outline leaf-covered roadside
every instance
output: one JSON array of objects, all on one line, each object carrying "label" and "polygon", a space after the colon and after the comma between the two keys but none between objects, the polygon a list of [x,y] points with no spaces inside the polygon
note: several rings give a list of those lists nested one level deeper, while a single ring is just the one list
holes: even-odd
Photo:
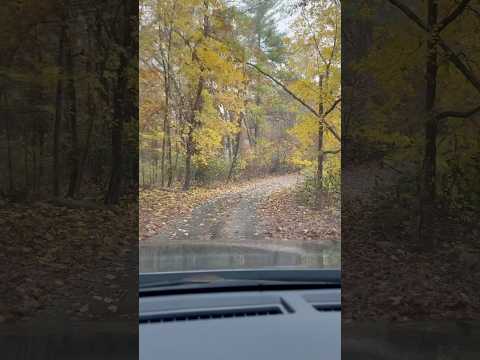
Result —
[{"label": "leaf-covered roadside", "polygon": [[196,188],[187,192],[181,191],[168,190],[156,188],[150,189],[142,189],[140,192],[139,223],[140,221],[139,232],[139,241],[143,240],[156,234],[169,222],[178,218],[189,214],[193,208],[209,198],[219,194],[225,189],[221,188]]},{"label": "leaf-covered roadside", "polygon": [[346,289],[342,294],[342,318],[349,321],[355,320],[364,321],[375,319],[408,321],[413,320],[470,319],[479,319],[480,309],[480,299],[477,292],[480,281],[479,263],[480,249],[478,242],[480,230],[473,217],[444,217],[436,225],[435,236],[438,242],[438,246],[428,251],[419,249],[412,234],[412,213],[408,207],[401,210],[392,201],[382,202],[378,199],[374,203],[357,199],[343,208],[350,213],[344,213],[342,248],[342,287]]},{"label": "leaf-covered roadside", "polygon": [[121,205],[109,207],[99,205],[86,208],[61,206],[46,202],[39,202],[32,205],[14,204],[0,208],[0,225],[3,230],[0,242],[2,249],[0,256],[2,267],[0,274],[0,293],[3,294],[0,303],[0,322],[35,319],[51,309],[53,314],[75,319],[104,319],[110,316],[119,317],[131,317],[137,313],[133,306],[124,306],[127,299],[125,288],[132,287],[137,276],[136,261],[138,255],[136,234],[138,209],[136,199],[124,199]]},{"label": "leaf-covered roadside", "polygon": [[315,209],[302,205],[298,198],[295,190],[288,189],[273,194],[260,205],[257,211],[262,220],[266,239],[274,241],[280,241],[284,240],[295,241],[340,241],[341,237],[340,216],[340,210],[334,206],[320,209]]}]

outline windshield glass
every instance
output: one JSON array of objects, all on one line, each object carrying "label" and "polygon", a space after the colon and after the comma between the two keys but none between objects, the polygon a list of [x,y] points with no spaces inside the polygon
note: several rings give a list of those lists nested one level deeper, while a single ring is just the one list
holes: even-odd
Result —
[{"label": "windshield glass", "polygon": [[290,268],[340,268],[340,160],[341,156],[340,97],[340,4],[336,1],[302,2],[294,1],[222,0],[197,2],[145,0],[140,3],[140,185],[140,242],[139,261],[141,273],[239,269]]}]

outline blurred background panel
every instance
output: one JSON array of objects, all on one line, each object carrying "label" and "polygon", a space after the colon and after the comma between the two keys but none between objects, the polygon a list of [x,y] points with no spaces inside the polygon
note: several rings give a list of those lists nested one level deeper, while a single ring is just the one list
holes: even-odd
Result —
[{"label": "blurred background panel", "polygon": [[[20,337],[30,323],[41,329],[41,324],[58,324],[60,334],[79,321],[91,321],[92,330],[101,321],[127,321],[137,328],[138,212],[138,2],[117,0],[97,1],[79,0],[7,1],[0,4],[0,47],[2,55],[0,62],[0,235],[0,326],[4,332]],[[88,325],[81,330],[88,336]]]}]

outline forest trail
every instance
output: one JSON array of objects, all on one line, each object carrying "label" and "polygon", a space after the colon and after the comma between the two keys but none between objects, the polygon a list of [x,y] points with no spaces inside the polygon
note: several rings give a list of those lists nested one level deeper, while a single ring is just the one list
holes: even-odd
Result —
[{"label": "forest trail", "polygon": [[226,193],[216,198],[210,199],[193,209],[192,213],[188,216],[178,219],[164,228],[156,235],[142,242],[142,246],[153,246],[167,242],[176,241],[224,243],[231,243],[262,240],[263,233],[256,211],[258,204],[273,192],[292,187],[302,179],[298,174],[289,174],[280,176],[265,178],[238,188],[234,191]]}]

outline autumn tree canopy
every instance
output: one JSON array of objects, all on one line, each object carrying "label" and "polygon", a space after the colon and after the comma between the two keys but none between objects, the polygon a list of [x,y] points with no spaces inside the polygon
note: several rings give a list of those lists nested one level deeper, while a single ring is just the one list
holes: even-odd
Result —
[{"label": "autumn tree canopy", "polygon": [[[140,178],[143,185],[173,186],[180,183],[184,189],[216,180],[228,181],[240,177],[267,174],[272,172],[306,170],[314,178],[320,192],[328,183],[339,185],[340,153],[340,7],[336,1],[319,1],[307,4],[286,3],[279,1],[246,1],[235,3],[218,0],[193,0],[171,1],[143,0],[140,7],[140,149],[141,157]],[[288,19],[288,26],[278,26],[281,17]]]}]

